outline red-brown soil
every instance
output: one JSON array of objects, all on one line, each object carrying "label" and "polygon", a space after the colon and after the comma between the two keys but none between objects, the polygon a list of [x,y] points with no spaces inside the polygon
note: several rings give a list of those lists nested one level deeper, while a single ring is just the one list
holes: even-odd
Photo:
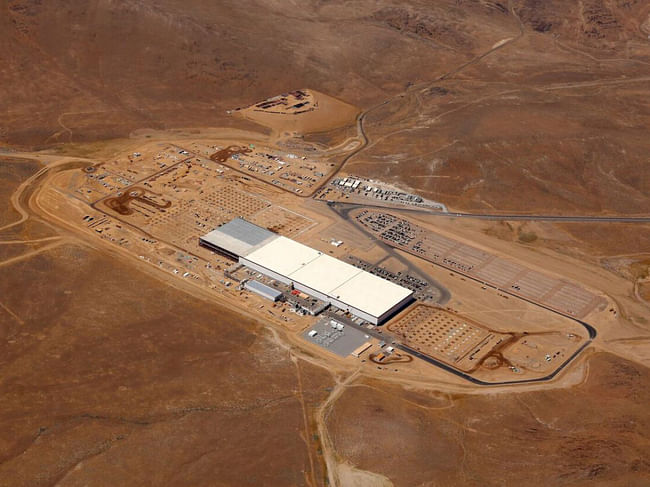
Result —
[{"label": "red-brown soil", "polygon": [[[642,82],[629,85],[545,91],[557,81],[549,80],[532,88],[526,83],[489,83],[468,80],[439,82],[437,88],[449,90],[449,94],[430,96],[421,93],[410,105],[400,99],[373,112],[368,118],[366,130],[371,141],[369,148],[351,160],[347,168],[350,172],[405,184],[423,195],[460,209],[488,213],[582,214],[643,214],[650,205],[650,180],[645,169],[649,141],[642,134],[650,124],[650,110],[638,101],[644,91]],[[608,78],[619,75],[612,72],[601,76]],[[392,104],[397,111],[391,113]]]},{"label": "red-brown soil", "polygon": [[650,283],[647,282],[639,284],[639,294],[641,298],[650,303]]},{"label": "red-brown soil", "polygon": [[521,0],[506,2],[413,1],[398,5],[381,2],[306,2],[295,8],[265,0],[252,5],[170,0],[156,3],[96,0],[62,5],[26,0],[4,0],[0,5],[0,39],[3,44],[0,105],[11,106],[3,118],[0,138],[11,143],[38,146],[124,136],[136,129],[224,125],[255,126],[225,112],[298,87],[309,87],[369,111],[364,125],[371,145],[348,162],[349,171],[392,180],[460,209],[482,211],[565,213],[643,213],[649,206],[646,161],[650,115],[645,87],[650,79],[650,46],[645,31],[650,9],[642,0],[614,2],[595,0],[580,2]]},{"label": "red-brown soil", "polygon": [[23,261],[0,268],[1,324],[0,389],[3,399],[0,409],[0,485],[113,485],[172,484],[213,485],[217,478],[222,485],[307,485],[311,478],[309,454],[313,457],[315,478],[323,479],[313,434],[305,431],[300,393],[309,409],[322,399],[330,379],[322,370],[299,361],[302,389],[298,385],[297,369],[285,351],[266,339],[261,325],[177,291],[125,264],[82,247],[65,245]]},{"label": "red-brown soil", "polygon": [[584,384],[567,389],[508,394],[480,395],[449,395],[411,390],[372,381],[347,389],[334,407],[329,424],[336,449],[340,456],[360,468],[386,475],[397,486],[420,485],[617,485],[643,485],[650,476],[649,442],[647,432],[650,425],[646,404],[649,399],[650,374],[648,369],[608,354],[597,354],[589,360],[589,376]]},{"label": "red-brown soil", "polygon": [[0,201],[3,201],[0,205],[0,226],[5,226],[19,219],[19,215],[10,203],[9,199],[12,193],[16,190],[20,183],[26,179],[38,169],[39,165],[34,161],[0,156]]},{"label": "red-brown soil", "polygon": [[[330,447],[319,437],[316,411],[339,386],[344,391],[325,418],[339,460],[388,477],[396,485],[581,485],[646,486],[650,477],[649,370],[638,364],[647,362],[647,306],[635,300],[632,282],[647,271],[649,225],[520,223],[457,221],[458,226],[475,224],[480,237],[509,240],[517,251],[528,245],[542,255],[549,249],[576,257],[590,272],[616,280],[616,307],[598,317],[599,336],[592,346],[621,354],[597,353],[583,359],[587,378],[579,385],[567,386],[564,376],[541,391],[503,390],[491,394],[430,392],[435,389],[464,390],[433,373],[429,392],[365,376],[336,387],[331,373],[289,353],[264,325],[192,295],[122,257],[95,249],[32,216],[23,223],[0,230],[0,486],[85,485],[327,485],[324,458]],[[352,124],[305,136],[305,141],[333,146],[357,135],[360,150],[343,165],[343,172],[384,180],[461,210],[490,213],[647,215],[650,204],[650,103],[650,6],[645,0],[379,1],[210,2],[203,0],[97,0],[79,1],[0,0],[0,145],[110,159],[127,137],[181,136],[205,127],[235,127],[269,134],[269,129],[225,112],[303,86],[361,109],[363,135]],[[19,185],[40,167],[38,163],[0,157],[0,228],[21,218],[8,200]],[[649,299],[650,286],[639,284],[639,296]],[[281,142],[291,149],[304,141],[291,139]]]}]

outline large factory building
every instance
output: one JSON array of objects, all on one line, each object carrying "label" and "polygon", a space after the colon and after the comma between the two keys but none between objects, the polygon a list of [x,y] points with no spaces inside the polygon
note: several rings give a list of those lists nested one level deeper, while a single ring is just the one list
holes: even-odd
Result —
[{"label": "large factory building", "polygon": [[237,260],[242,264],[261,273],[349,312],[373,324],[380,324],[413,300],[413,291],[362,270],[300,243],[267,230],[240,218],[236,218],[204,236],[200,238],[201,245]]}]

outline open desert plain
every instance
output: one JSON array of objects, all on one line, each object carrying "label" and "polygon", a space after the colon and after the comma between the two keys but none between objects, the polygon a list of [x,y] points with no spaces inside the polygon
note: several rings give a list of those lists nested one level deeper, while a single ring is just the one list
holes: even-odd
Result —
[{"label": "open desert plain", "polygon": [[81,486],[382,486],[649,486],[650,480],[650,3],[645,0],[232,0],[0,0],[0,487]]}]

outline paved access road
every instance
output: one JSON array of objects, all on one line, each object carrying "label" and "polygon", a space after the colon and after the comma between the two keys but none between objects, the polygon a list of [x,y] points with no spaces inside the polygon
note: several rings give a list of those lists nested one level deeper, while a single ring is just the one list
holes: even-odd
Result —
[{"label": "paved access road", "polygon": [[328,205],[335,208],[345,209],[362,208],[369,208],[389,211],[390,210],[428,215],[437,217],[456,218],[466,218],[501,221],[537,221],[562,222],[593,222],[616,223],[650,223],[650,215],[628,216],[619,215],[613,216],[566,215],[517,214],[500,213],[498,214],[455,212],[448,212],[433,210],[425,208],[419,208],[402,205],[380,205],[374,204],[370,201],[367,203],[348,203],[336,201],[327,201]]},{"label": "paved access road", "polygon": [[622,223],[650,223],[650,216],[596,216],[564,215],[537,215],[533,214],[529,215],[515,214],[491,214],[469,213],[451,213],[435,212],[428,212],[434,216],[468,218],[491,220],[508,220],[539,221],[562,222],[599,222]]}]

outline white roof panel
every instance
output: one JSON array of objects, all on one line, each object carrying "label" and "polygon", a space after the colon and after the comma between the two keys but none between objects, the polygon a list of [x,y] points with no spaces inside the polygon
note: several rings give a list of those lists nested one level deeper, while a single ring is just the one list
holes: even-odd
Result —
[{"label": "white roof panel", "polygon": [[412,291],[389,281],[364,271],[363,271],[333,290],[330,294],[332,297],[350,306],[363,311],[373,316],[378,317],[412,294]]},{"label": "white roof panel", "polygon": [[363,271],[355,267],[340,260],[325,254],[323,254],[306,265],[300,268],[288,276],[292,280],[319,291],[325,294],[329,294],[334,289],[342,285],[349,279]]},{"label": "white roof panel", "polygon": [[412,295],[412,291],[382,278],[369,273],[300,243],[279,235],[276,239],[263,243],[261,247],[254,249],[244,258],[273,272],[284,276],[292,281],[303,285],[375,317],[380,317],[406,298]]},{"label": "white roof panel", "polygon": [[321,252],[295,241],[279,235],[278,237],[247,255],[246,259],[277,273],[288,277],[294,272],[320,256]]}]

